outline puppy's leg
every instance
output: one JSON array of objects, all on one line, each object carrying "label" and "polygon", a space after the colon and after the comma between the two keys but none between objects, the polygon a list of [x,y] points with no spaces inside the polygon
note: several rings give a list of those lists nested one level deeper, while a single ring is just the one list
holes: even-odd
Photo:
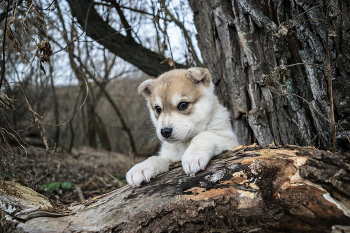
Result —
[{"label": "puppy's leg", "polygon": [[230,150],[234,148],[233,147],[238,145],[237,141],[235,137],[236,136],[228,137],[219,136],[211,132],[206,131],[199,134],[193,138],[189,146],[184,153],[182,157],[182,165],[185,173],[192,176],[201,169],[204,170],[206,166],[212,157],[226,149],[226,150]]},{"label": "puppy's leg", "polygon": [[126,174],[126,179],[128,183],[134,187],[138,187],[144,181],[150,182],[150,179],[153,178],[160,173],[168,171],[169,163],[167,160],[159,156],[154,156],[150,157],[146,160],[133,166]]}]

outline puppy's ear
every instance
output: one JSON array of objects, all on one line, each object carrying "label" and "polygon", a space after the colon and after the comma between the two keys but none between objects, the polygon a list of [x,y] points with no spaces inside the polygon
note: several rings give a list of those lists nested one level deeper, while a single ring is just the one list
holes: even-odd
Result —
[{"label": "puppy's ear", "polygon": [[202,83],[206,86],[208,87],[210,85],[211,77],[210,73],[209,73],[208,69],[199,67],[191,67],[193,68],[189,68],[187,74],[186,72],[186,77],[190,79],[192,82],[197,83]]},{"label": "puppy's ear", "polygon": [[140,84],[140,86],[138,88],[138,93],[143,95],[146,98],[150,97],[153,91],[153,85],[154,80],[153,79],[149,79]]}]

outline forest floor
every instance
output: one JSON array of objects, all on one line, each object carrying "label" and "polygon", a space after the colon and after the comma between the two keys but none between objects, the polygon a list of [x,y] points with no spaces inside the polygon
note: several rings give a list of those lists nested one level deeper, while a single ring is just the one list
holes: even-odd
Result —
[{"label": "forest floor", "polygon": [[129,156],[115,152],[106,151],[87,147],[75,148],[69,153],[60,149],[54,152],[47,152],[42,148],[37,148],[33,147],[24,149],[20,147],[12,147],[12,153],[6,155],[0,170],[0,180],[12,180],[34,189],[36,191],[48,197],[54,203],[58,205],[63,204],[70,204],[76,202],[81,202],[87,199],[95,197],[119,188],[127,184],[125,177],[126,172],[136,163],[146,159],[144,158]]}]

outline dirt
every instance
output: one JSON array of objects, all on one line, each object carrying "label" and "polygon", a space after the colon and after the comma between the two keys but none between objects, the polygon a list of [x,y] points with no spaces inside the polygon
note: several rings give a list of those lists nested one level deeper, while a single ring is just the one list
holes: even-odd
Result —
[{"label": "dirt", "polygon": [[134,158],[131,156],[109,151],[93,149],[88,147],[74,148],[71,153],[60,149],[51,152],[47,152],[42,148],[38,148],[32,147],[24,149],[20,147],[12,147],[13,153],[5,155],[1,152],[1,160],[3,161],[0,166],[0,180],[7,180],[14,181],[31,188],[47,197],[55,204],[70,204],[76,202],[80,202],[106,193],[126,185],[125,174],[134,164],[145,159],[140,157]]}]

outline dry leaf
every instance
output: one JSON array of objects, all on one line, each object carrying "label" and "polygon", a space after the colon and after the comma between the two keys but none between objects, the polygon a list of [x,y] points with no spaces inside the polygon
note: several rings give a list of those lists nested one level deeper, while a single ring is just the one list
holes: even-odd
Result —
[{"label": "dry leaf", "polygon": [[28,34],[29,29],[28,25],[27,18],[25,18],[21,21],[22,25],[22,33],[23,33],[22,37],[25,35],[23,34]]},{"label": "dry leaf", "polygon": [[22,50],[20,45],[17,41],[11,28],[9,24],[6,30],[6,35],[8,38],[10,42],[13,49],[21,54],[22,57],[28,62],[29,62],[25,56]]},{"label": "dry leaf", "polygon": [[164,32],[160,26],[159,19],[160,21],[160,12],[162,12],[162,9],[161,9],[157,11],[157,15],[154,17],[154,21],[155,21],[158,28],[163,34],[165,34],[165,30]]},{"label": "dry leaf", "polygon": [[159,24],[160,14],[159,16],[160,12],[158,9],[157,15],[154,17],[154,21],[158,24]]},{"label": "dry leaf", "polygon": [[10,17],[9,19],[8,17],[7,23],[7,27],[8,27],[15,21],[15,17]]},{"label": "dry leaf", "polygon": [[7,109],[12,110],[10,109],[15,109],[14,103],[13,102],[14,100],[9,98],[6,94],[1,91],[0,92],[0,100],[2,105]]},{"label": "dry leaf", "polygon": [[[50,57],[53,53],[51,46],[49,42],[44,40],[37,44],[37,48],[39,52],[37,55],[40,59],[41,62],[48,62],[50,61]],[[39,53],[43,53],[43,56],[39,57]]]},{"label": "dry leaf", "polygon": [[174,62],[172,59],[173,58],[168,58],[164,60],[159,64],[162,64],[166,62],[170,65],[168,66],[174,66],[175,63]]}]

